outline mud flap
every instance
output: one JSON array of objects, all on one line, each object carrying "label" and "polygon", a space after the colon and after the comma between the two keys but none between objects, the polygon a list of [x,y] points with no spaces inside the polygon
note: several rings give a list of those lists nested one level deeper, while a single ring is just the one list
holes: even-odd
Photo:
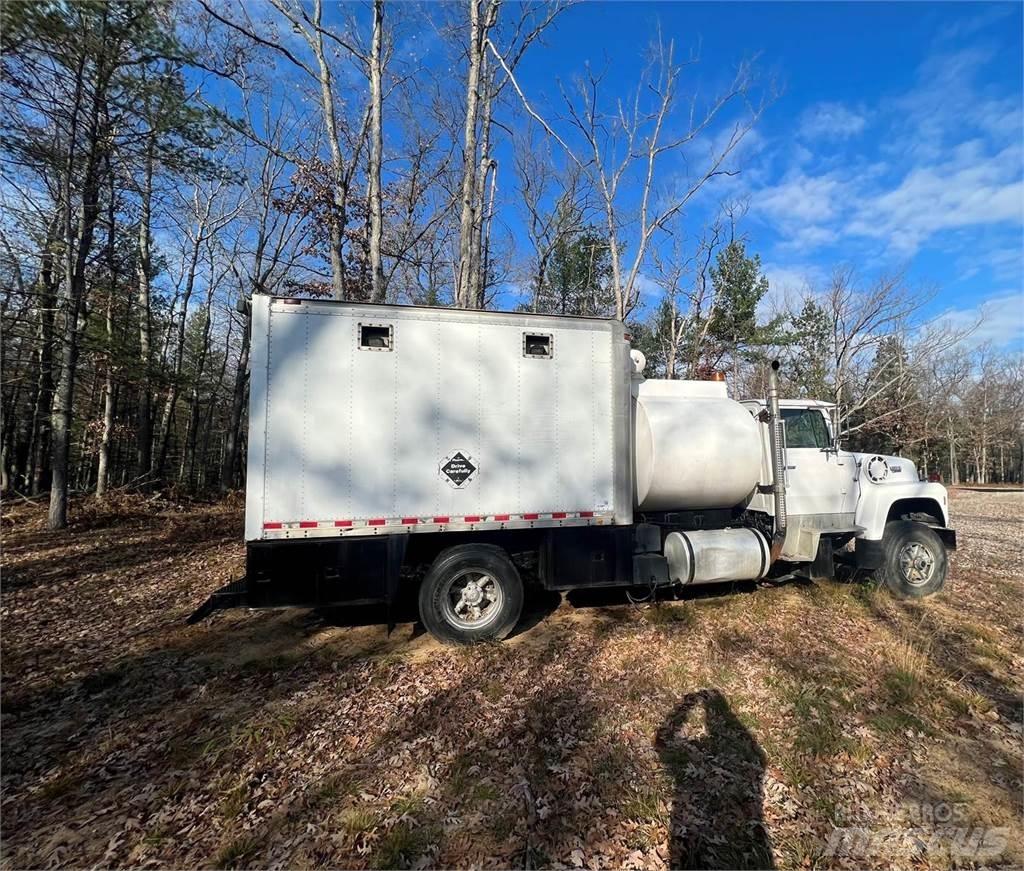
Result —
[{"label": "mud flap", "polygon": [[829,536],[822,536],[819,540],[817,552],[809,567],[809,575],[811,580],[818,581],[832,580],[835,576],[833,541]]},{"label": "mud flap", "polygon": [[186,619],[187,625],[193,625],[204,619],[215,611],[239,607],[245,607],[248,603],[248,580],[243,577],[224,586],[216,591]]}]

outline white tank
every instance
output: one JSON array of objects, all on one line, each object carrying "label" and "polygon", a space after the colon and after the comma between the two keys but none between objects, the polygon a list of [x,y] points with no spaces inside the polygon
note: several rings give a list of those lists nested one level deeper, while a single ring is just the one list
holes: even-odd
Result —
[{"label": "white tank", "polygon": [[640,511],[725,508],[742,503],[757,487],[761,466],[760,429],[748,410],[728,398],[725,382],[664,380],[646,380],[634,383],[635,504]]}]

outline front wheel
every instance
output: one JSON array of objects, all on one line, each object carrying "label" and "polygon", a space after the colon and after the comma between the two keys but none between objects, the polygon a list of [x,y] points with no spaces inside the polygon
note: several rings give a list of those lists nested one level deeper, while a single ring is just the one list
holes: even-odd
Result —
[{"label": "front wheel", "polygon": [[902,520],[888,523],[885,528],[883,543],[884,562],[876,574],[892,594],[900,598],[921,598],[939,591],[944,585],[948,569],[947,553],[942,541],[932,529],[921,523]]},{"label": "front wheel", "polygon": [[444,551],[437,557],[424,579],[419,592],[419,612],[424,626],[438,640],[451,644],[462,644],[501,639],[507,636],[518,622],[523,606],[523,586],[517,569],[503,550],[495,546],[470,544],[454,547]]}]

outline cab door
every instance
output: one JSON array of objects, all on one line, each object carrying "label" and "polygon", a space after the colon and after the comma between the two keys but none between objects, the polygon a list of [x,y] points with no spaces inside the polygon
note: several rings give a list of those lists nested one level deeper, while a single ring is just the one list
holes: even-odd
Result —
[{"label": "cab door", "polygon": [[781,408],[786,433],[787,453],[787,510],[790,515],[824,515],[853,514],[856,503],[856,468],[853,456],[833,449],[833,441],[828,421],[821,408],[814,407]]}]

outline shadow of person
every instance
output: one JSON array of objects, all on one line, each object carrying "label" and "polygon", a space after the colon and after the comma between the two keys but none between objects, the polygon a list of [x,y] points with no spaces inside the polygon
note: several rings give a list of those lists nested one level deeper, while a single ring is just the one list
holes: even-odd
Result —
[{"label": "shadow of person", "polygon": [[656,745],[663,764],[674,780],[674,788],[670,835],[670,867],[676,869],[730,868],[735,869],[769,869],[775,867],[769,838],[763,822],[761,790],[766,757],[753,737],[732,712],[727,701],[717,689],[705,689],[686,696],[657,732]]}]

